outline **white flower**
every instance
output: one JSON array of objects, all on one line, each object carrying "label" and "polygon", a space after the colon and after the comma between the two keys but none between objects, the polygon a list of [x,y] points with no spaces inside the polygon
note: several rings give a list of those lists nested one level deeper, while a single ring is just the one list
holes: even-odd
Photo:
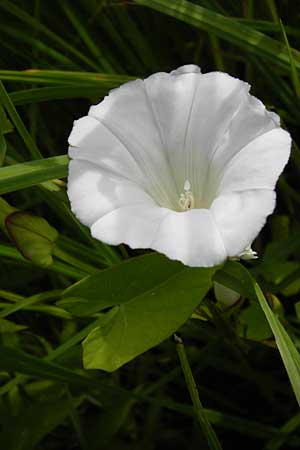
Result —
[{"label": "white flower", "polygon": [[99,104],[91,107],[87,116],[75,121],[69,140],[69,155],[72,159],[69,169],[68,192],[73,212],[82,223],[90,227],[91,233],[95,238],[112,245],[127,244],[132,248],[150,248],[190,266],[213,266],[231,258],[249,255],[249,247],[275,206],[275,184],[289,157],[291,140],[289,134],[280,127],[278,115],[267,111],[260,101],[249,94],[249,85],[225,73],[217,72],[202,74],[197,66],[187,65],[169,73],[157,73],[146,79],[129,82],[114,90]]}]

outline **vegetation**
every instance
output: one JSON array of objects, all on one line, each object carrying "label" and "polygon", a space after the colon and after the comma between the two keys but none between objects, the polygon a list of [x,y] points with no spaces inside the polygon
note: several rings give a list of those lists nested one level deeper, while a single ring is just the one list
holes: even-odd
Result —
[{"label": "vegetation", "polygon": [[[299,188],[300,54],[296,49],[300,34],[298,1],[276,0],[131,0],[52,0],[1,0],[0,144],[0,441],[4,450],[54,450],[146,449],[261,449],[268,450],[300,448],[300,300],[300,192]],[[225,71],[252,84],[251,92],[281,116],[282,124],[293,136],[293,146],[290,161],[277,185],[277,208],[253,245],[260,256],[255,262],[229,262],[219,269],[190,269],[152,252],[134,251],[125,246],[111,247],[91,238],[89,230],[78,222],[70,210],[66,193],[66,178],[68,169],[67,140],[74,120],[86,114],[90,104],[98,102],[113,88],[126,81],[191,63],[200,65],[203,72],[215,70]],[[230,309],[215,299],[212,280],[238,292],[241,297]],[[153,293],[159,300],[159,310],[153,306]]]}]

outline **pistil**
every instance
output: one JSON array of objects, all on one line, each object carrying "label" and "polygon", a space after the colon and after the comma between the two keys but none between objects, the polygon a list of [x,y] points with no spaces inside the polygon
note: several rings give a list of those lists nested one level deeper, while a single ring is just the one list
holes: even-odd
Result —
[{"label": "pistil", "polygon": [[179,205],[182,211],[186,211],[190,209],[194,208],[195,204],[194,198],[193,194],[191,190],[191,186],[189,180],[186,180],[184,184],[184,192],[180,194],[179,201]]}]

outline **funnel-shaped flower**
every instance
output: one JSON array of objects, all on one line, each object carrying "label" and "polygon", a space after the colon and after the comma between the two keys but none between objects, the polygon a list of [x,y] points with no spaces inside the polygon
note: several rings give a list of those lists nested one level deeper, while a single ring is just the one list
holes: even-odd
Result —
[{"label": "funnel-shaped flower", "polygon": [[201,74],[198,67],[189,64],[169,73],[157,73],[146,79],[129,82],[114,90],[99,104],[91,107],[88,115],[76,121],[69,139],[69,154],[72,159],[69,170],[68,193],[73,211],[80,221],[91,228],[92,236],[113,246],[124,242],[132,248],[152,248],[190,266],[212,266],[222,262],[228,257],[240,256],[246,251],[261,229],[275,205],[275,184],[289,157],[291,140],[289,134],[280,127],[278,115],[267,111],[261,102],[249,94],[249,85],[225,73],[217,72]]}]

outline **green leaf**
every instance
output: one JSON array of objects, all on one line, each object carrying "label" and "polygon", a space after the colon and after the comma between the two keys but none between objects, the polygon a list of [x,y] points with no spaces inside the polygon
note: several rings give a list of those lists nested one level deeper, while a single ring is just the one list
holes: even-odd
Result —
[{"label": "green leaf", "polygon": [[257,301],[256,296],[252,283],[252,279],[250,275],[246,269],[240,264],[236,262],[231,261],[227,261],[225,265],[215,273],[214,280],[223,285],[239,293],[243,296],[251,300]]},{"label": "green leaf", "polygon": [[32,186],[34,186],[45,181],[66,177],[68,172],[68,155],[63,155],[44,159],[42,159],[0,168],[0,194],[2,194],[26,188]]},{"label": "green leaf", "polygon": [[[135,3],[157,10],[163,13],[201,29],[203,29],[256,55],[262,56],[283,69],[288,73],[290,72],[290,60],[288,52],[285,46],[280,42],[267,36],[264,34],[240,23],[234,18],[230,18],[185,0],[174,0],[171,2],[168,0],[134,0]],[[292,48],[291,51],[296,69],[300,69],[300,53]]]},{"label": "green leaf", "polygon": [[145,255],[129,259],[119,264],[83,279],[65,290],[62,301],[58,302],[59,305],[75,315],[84,316],[92,314],[110,306],[120,305],[145,292],[177,273],[183,270],[184,266],[178,262],[170,260],[164,256],[156,253],[151,253]]},{"label": "green leaf", "polygon": [[9,235],[18,249],[25,258],[42,267],[47,267],[51,265],[53,261],[52,257],[53,249],[53,245],[58,236],[58,232],[43,218],[21,211],[16,211],[7,216],[5,222]]},{"label": "green leaf", "polygon": [[215,269],[184,268],[180,272],[172,276],[154,288],[109,311],[109,319],[105,324],[93,330],[83,343],[83,360],[85,368],[89,369],[96,368],[111,371],[115,370],[134,358],[171,336],[191,315],[193,311],[202,300],[212,284],[211,279]]},{"label": "green leaf", "polygon": [[242,310],[239,316],[239,320],[241,323],[242,328],[240,333],[242,337],[253,340],[261,341],[272,337],[272,332],[269,326],[265,316],[263,312],[258,303],[251,303],[249,306]]}]

